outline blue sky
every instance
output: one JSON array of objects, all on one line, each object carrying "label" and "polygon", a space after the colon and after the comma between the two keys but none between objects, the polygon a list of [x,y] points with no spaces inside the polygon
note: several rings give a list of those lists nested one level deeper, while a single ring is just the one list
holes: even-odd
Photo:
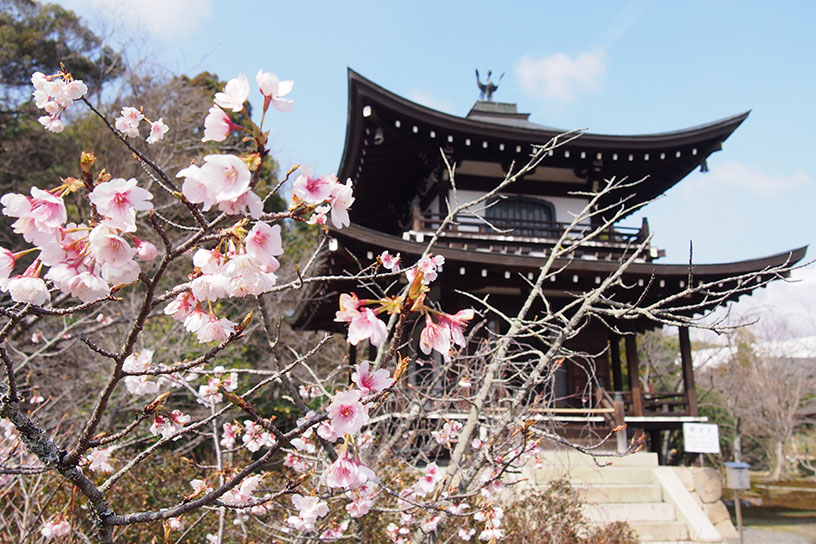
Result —
[{"label": "blue sky", "polygon": [[198,0],[121,0],[115,10],[106,0],[63,0],[94,26],[116,30],[110,35],[131,45],[132,58],[149,58],[175,72],[213,71],[225,80],[244,72],[251,80],[260,67],[294,83],[295,111],[272,116],[271,137],[274,154],[284,168],[298,162],[322,174],[337,170],[345,136],[348,66],[397,94],[449,113],[464,116],[478,96],[473,69],[506,73],[495,99],[517,103],[535,122],[567,129],[583,128],[602,133],[633,134],[676,130],[751,110],[749,118],[709,161],[710,173],[694,173],[644,211],[655,234],[654,245],[667,250],[666,262],[687,262],[689,240],[693,240],[696,262],[723,262],[757,257],[816,242],[816,169],[814,165],[816,74],[814,70],[816,2],[685,1],[681,2],[488,2],[269,2]]}]

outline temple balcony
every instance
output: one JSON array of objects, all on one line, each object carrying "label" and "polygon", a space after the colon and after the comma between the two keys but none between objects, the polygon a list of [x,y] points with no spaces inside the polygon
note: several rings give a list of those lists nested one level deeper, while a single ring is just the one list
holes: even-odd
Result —
[{"label": "temple balcony", "polygon": [[[469,214],[459,216],[441,232],[437,243],[441,246],[479,252],[485,252],[532,256],[545,256],[548,248],[552,247],[562,238],[567,243],[583,240],[597,228],[589,224],[570,227],[570,223],[513,217],[493,216],[488,219]],[[649,237],[649,227],[645,217],[641,228],[620,226],[611,227],[599,232],[576,249],[575,257],[588,260],[612,260],[632,251]],[[441,225],[445,217],[441,214],[422,212],[415,208],[413,217],[412,228],[402,234],[403,239],[421,243],[427,240]],[[664,255],[664,251],[653,247],[647,243],[643,255],[643,261],[651,261]]]}]

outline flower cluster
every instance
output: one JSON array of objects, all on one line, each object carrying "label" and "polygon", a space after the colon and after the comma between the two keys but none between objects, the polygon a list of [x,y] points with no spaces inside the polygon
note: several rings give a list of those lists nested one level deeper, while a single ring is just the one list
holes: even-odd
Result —
[{"label": "flower cluster", "polygon": [[432,431],[432,436],[438,444],[448,446],[457,440],[457,437],[463,426],[461,423],[455,420],[449,420],[443,425],[442,429],[438,430]]},{"label": "flower cluster", "polygon": [[0,200],[3,206],[3,214],[17,219],[12,225],[14,231],[35,246],[31,251],[39,251],[39,256],[22,274],[10,277],[17,257],[23,253],[14,254],[0,247],[0,287],[11,294],[13,301],[42,305],[50,300],[50,294],[41,276],[43,266],[51,267],[46,275],[60,291],[88,302],[108,296],[112,286],[133,283],[139,276],[140,268],[135,258],[146,260],[155,258],[157,251],[151,243],[139,239],[130,233],[136,230],[136,212],[152,209],[152,194],[138,187],[135,179],[101,179],[88,196],[102,220],[90,225],[67,223],[67,214],[63,196],[84,186],[78,179],[66,178],[61,185],[47,192],[35,187],[31,188],[30,197],[15,193],[7,193]]},{"label": "flower cluster", "polygon": [[349,178],[345,184],[341,184],[334,175],[319,177],[300,175],[295,181],[293,187],[293,195],[290,208],[306,215],[309,211],[313,212],[306,222],[312,224],[325,225],[327,221],[327,215],[331,213],[331,221],[335,228],[339,229],[350,224],[348,210],[355,200],[353,196],[353,183]]},{"label": "flower cluster", "polygon": [[162,117],[154,122],[147,119],[141,111],[133,107],[128,106],[122,108],[120,116],[115,119],[114,127],[124,135],[131,138],[136,138],[140,137],[139,127],[143,120],[150,125],[150,130],[149,135],[146,139],[147,144],[152,144],[162,140],[167,132],[169,131],[169,127],[164,123]]},{"label": "flower cluster", "polygon": [[87,87],[81,80],[73,79],[72,75],[61,71],[56,74],[48,76],[40,72],[35,72],[31,79],[34,88],[33,97],[37,107],[45,110],[48,115],[41,116],[38,120],[47,130],[57,133],[64,131],[64,124],[62,120],[62,115],[66,108],[87,93]]},{"label": "flower cluster", "polygon": [[173,410],[165,414],[155,414],[154,418],[149,430],[153,436],[160,435],[165,439],[174,435],[179,431],[183,429],[184,425],[190,422],[191,417],[178,410]]},{"label": "flower cluster", "polygon": [[476,521],[485,521],[485,527],[479,536],[479,540],[488,541],[494,541],[503,538],[504,534],[501,528],[501,521],[503,517],[503,509],[497,506],[487,505],[473,516]]},{"label": "flower cluster", "polygon": [[320,501],[318,497],[309,496],[305,497],[299,494],[294,494],[292,497],[292,503],[298,511],[298,516],[291,516],[287,519],[287,523],[294,529],[304,531],[314,531],[317,519],[328,514],[328,507],[325,501]]},{"label": "flower cluster", "polygon": [[55,519],[44,523],[40,533],[47,541],[52,539],[70,535],[72,531],[72,527],[68,521],[64,519]]}]

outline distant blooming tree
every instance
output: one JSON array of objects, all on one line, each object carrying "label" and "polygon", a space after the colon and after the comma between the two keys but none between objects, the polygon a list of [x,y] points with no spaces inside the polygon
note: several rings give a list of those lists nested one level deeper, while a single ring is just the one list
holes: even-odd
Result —
[{"label": "distant blooming tree", "polygon": [[[297,174],[293,167],[278,185],[260,190],[262,171],[270,159],[264,122],[271,106],[281,112],[291,111],[293,83],[259,70],[255,80],[264,100],[259,124],[248,115],[249,79],[241,75],[225,83],[203,121],[202,141],[217,144],[238,132],[247,146],[241,153],[213,152],[173,173],[162,170],[134,140],[158,147],[174,129],[140,107],[127,106],[105,124],[145,171],[144,179],[117,177],[115,163],[101,168],[93,152],[82,153],[77,174],[25,194],[2,195],[2,212],[29,247],[17,252],[0,247],[0,288],[8,297],[0,312],[0,359],[6,375],[0,389],[0,483],[6,490],[43,472],[71,485],[52,504],[42,488],[35,492],[36,513],[11,509],[3,531],[42,541],[68,541],[75,534],[102,544],[152,526],[153,542],[182,542],[188,534],[213,543],[246,541],[247,537],[284,542],[351,540],[417,542],[443,537],[491,542],[505,540],[503,491],[511,474],[540,462],[540,440],[568,441],[535,425],[534,412],[552,400],[536,393],[552,379],[562,357],[574,355],[564,345],[592,317],[634,318],[646,315],[665,323],[689,324],[682,295],[645,309],[605,299],[604,293],[620,282],[623,271],[647,246],[633,247],[617,270],[565,308],[545,316],[527,314],[557,264],[629,211],[624,205],[598,205],[627,183],[613,180],[600,187],[544,262],[516,316],[499,315],[507,326],[501,336],[474,325],[480,313],[498,315],[486,300],[473,296],[473,308],[441,308],[430,294],[445,261],[430,242],[418,262],[408,264],[386,250],[353,276],[322,277],[318,266],[330,229],[346,227],[355,198],[352,180]],[[307,350],[280,350],[279,325],[282,312],[271,297],[329,280],[357,281],[361,287],[339,294],[335,321],[347,327],[347,344],[373,346],[375,356],[352,366],[320,364],[330,338],[317,339]],[[80,425],[45,425],[36,377],[25,366],[62,342],[104,364],[101,376],[84,376],[97,387],[86,401],[59,407]],[[64,129],[64,111],[84,105],[96,112],[84,84],[63,70],[33,75],[34,100],[44,112],[38,121],[50,132]],[[287,256],[286,233],[294,222],[316,225],[322,236],[316,250],[292,275],[281,275]],[[439,231],[470,205],[480,205],[536,166],[568,135],[540,148],[531,160],[473,203],[453,204]],[[687,287],[724,300],[756,283],[757,278],[739,278],[734,288],[700,283]],[[265,204],[294,176],[288,210],[269,212]],[[267,359],[239,348],[252,335],[263,337]],[[170,470],[155,460],[167,451],[188,457]],[[125,305],[116,328],[107,328],[106,315]],[[573,237],[576,227],[599,219],[598,228]],[[292,418],[274,407],[283,398],[295,413]],[[160,492],[143,483],[161,472]],[[39,324],[51,320],[62,325],[41,334]],[[365,522],[374,513],[386,520],[381,527]],[[782,270],[763,271],[761,283]]]}]

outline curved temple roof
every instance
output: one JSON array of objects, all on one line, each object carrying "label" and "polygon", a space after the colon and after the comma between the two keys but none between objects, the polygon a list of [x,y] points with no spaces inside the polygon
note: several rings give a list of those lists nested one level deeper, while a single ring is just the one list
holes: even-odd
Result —
[{"label": "curved temple roof", "polygon": [[[417,104],[384,89],[350,69],[348,73],[349,93],[346,139],[338,175],[341,180],[348,178],[354,179],[357,199],[352,215],[353,222],[394,234],[398,233],[397,221],[408,213],[405,206],[426,191],[429,180],[438,181],[442,165],[440,149],[453,162],[475,160],[499,163],[507,167],[514,161],[518,166],[526,161],[536,145],[542,145],[563,131],[526,121],[526,114],[495,114],[476,107],[467,118],[450,115]],[[747,118],[749,111],[717,121],[681,130],[644,135],[609,135],[586,132],[578,138],[555,150],[540,166],[573,170],[576,181],[570,183],[520,180],[512,191],[526,194],[565,195],[570,192],[592,190],[593,184],[613,176],[637,179],[648,176],[628,202],[633,206],[647,202],[663,193],[697,167],[706,168],[706,157],[722,148],[722,143]],[[472,179],[488,188],[499,179]],[[498,103],[476,103],[494,106]]]}]

